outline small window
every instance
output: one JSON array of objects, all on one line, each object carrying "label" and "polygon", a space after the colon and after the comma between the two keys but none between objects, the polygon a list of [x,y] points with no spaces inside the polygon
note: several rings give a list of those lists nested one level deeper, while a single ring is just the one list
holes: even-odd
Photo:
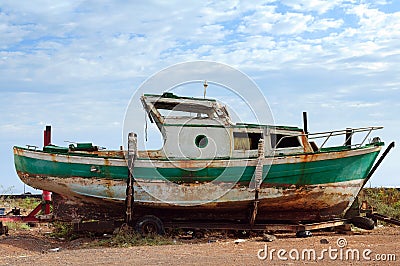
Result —
[{"label": "small window", "polygon": [[301,144],[297,136],[292,136],[280,134],[271,134],[271,144],[273,148],[286,148],[297,147],[301,147]]},{"label": "small window", "polygon": [[233,133],[234,141],[234,149],[237,150],[257,150],[259,141],[262,137],[262,133],[251,133],[239,132],[235,132]]},{"label": "small window", "polygon": [[198,135],[195,139],[195,143],[197,147],[201,148],[205,148],[208,144],[208,138],[204,135]]}]

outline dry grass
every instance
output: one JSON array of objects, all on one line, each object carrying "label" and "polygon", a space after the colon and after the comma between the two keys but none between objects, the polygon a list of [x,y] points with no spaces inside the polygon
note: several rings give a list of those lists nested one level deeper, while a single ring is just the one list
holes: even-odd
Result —
[{"label": "dry grass", "polygon": [[364,188],[359,196],[359,201],[367,201],[368,205],[373,207],[374,211],[375,211],[381,214],[386,215],[390,217],[400,219],[400,191],[394,188]]},{"label": "dry grass", "polygon": [[114,234],[108,238],[102,238],[92,242],[90,247],[124,247],[141,246],[145,246],[166,245],[177,244],[172,237],[166,235],[162,236],[157,234],[144,237],[139,234],[129,227],[122,227]]}]

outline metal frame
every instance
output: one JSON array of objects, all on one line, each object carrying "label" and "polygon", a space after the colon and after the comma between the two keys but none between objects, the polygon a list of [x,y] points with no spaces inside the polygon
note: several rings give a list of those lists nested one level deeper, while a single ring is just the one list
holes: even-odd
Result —
[{"label": "metal frame", "polygon": [[325,132],[311,133],[305,134],[305,133],[294,135],[290,135],[282,137],[275,145],[276,148],[284,138],[297,137],[306,136],[307,138],[312,140],[325,138],[325,139],[322,144],[317,151],[320,152],[323,147],[331,137],[339,136],[342,135],[346,135],[351,129],[351,134],[345,140],[345,141],[342,146],[346,146],[346,144],[352,137],[355,133],[366,132],[367,132],[366,136],[364,138],[361,143],[349,145],[352,146],[357,147],[361,147],[365,142],[372,131],[382,129],[384,128],[382,126],[378,126],[376,127],[368,127],[354,128],[350,128],[342,130],[329,131]]},{"label": "metal frame", "polygon": [[215,223],[193,222],[164,222],[164,228],[194,229],[202,229],[225,230],[249,230],[258,231],[262,230],[269,231],[281,231],[292,232],[309,231],[335,227],[342,226],[351,223],[346,219],[336,219],[338,220],[333,220],[315,223],[303,224],[270,224],[266,223],[262,224],[253,224],[225,223]]},{"label": "metal frame", "polygon": [[[35,209],[30,212],[27,216],[17,215],[0,215],[0,221],[15,222],[24,222],[28,223],[43,222],[47,222],[52,221],[53,217],[51,213],[51,208],[52,202],[51,197],[51,193],[47,191],[42,191],[42,202],[35,207]],[[51,126],[47,125],[43,133],[43,146],[51,145]],[[36,150],[39,147],[32,145],[27,145],[28,149]],[[45,215],[37,215],[42,211]]]},{"label": "metal frame", "polygon": [[[33,210],[26,216],[18,215],[1,215],[0,217],[0,221],[9,222],[23,222],[28,223],[43,222],[47,222],[51,221],[53,217],[50,213],[50,206],[53,202],[45,200],[41,203]],[[42,211],[44,211],[45,215],[39,215],[37,214]]]}]

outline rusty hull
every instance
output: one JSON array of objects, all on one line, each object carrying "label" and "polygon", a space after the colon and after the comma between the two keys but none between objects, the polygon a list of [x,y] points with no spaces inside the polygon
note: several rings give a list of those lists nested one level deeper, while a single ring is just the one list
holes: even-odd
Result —
[{"label": "rusty hull", "polygon": [[[142,180],[136,179],[134,190],[134,215],[141,215],[150,214],[158,216],[167,221],[180,220],[225,220],[247,222],[254,203],[254,190],[250,189],[248,183],[233,183],[209,182],[207,187],[204,183],[196,182],[178,185],[172,182]],[[363,179],[349,181],[314,185],[262,184],[258,195],[259,205],[256,222],[274,221],[322,221],[339,217],[349,208],[362,187]],[[60,201],[55,203],[54,211],[57,218],[67,220],[80,220],[100,218],[107,219],[118,219],[124,216],[126,191],[126,180],[122,179],[94,178],[84,178],[77,176],[61,177],[44,176],[17,171],[22,181],[31,186],[64,195]],[[234,161],[224,160],[204,161],[168,161],[138,160],[136,164],[142,166],[162,167],[199,168],[214,166],[229,167]],[[282,164],[320,160],[328,160],[346,156],[350,151],[319,154],[307,154],[295,156],[284,156],[272,158],[265,158],[265,164]],[[87,157],[87,163],[91,165],[124,165],[125,161],[121,159],[93,158]],[[69,163],[74,163],[78,156],[40,154],[40,156],[51,156],[51,160],[62,161]],[[367,149],[352,150],[351,153],[356,155],[373,151],[377,151],[380,147],[372,147]],[[256,165],[256,160],[252,159],[235,161],[239,165]],[[15,150],[19,155],[33,153],[32,151]],[[154,195],[171,195],[163,200]],[[117,151],[114,156],[121,156],[123,151]],[[181,204],[185,201],[195,204]]]},{"label": "rusty hull", "polygon": [[[340,217],[344,211],[351,205],[352,201],[342,199],[353,199],[348,193],[357,193],[358,189],[354,183],[352,189],[348,189],[349,184],[342,187],[332,188],[313,186],[283,189],[273,188],[261,188],[258,213],[256,220],[257,223],[276,221],[298,222],[303,221],[324,221]],[[186,206],[150,201],[139,201],[138,198],[147,198],[142,196],[147,193],[136,186],[133,219],[146,215],[155,215],[165,221],[172,221],[211,220],[215,221],[226,220],[247,223],[250,216],[253,203],[253,193],[249,192],[248,200],[215,202],[199,205]],[[54,198],[54,213],[56,219],[74,221],[82,221],[94,219],[104,220],[117,219],[123,219],[125,211],[125,200],[110,200],[79,195],[72,196],[70,192],[68,198],[59,195]],[[238,185],[224,196],[226,199],[249,189]],[[325,192],[330,190],[330,194]]]},{"label": "rusty hull", "polygon": [[[215,189],[208,187],[202,187],[203,184],[194,184],[178,186],[169,183],[153,182],[147,184],[135,182],[134,210],[141,215],[148,214],[159,215],[167,220],[217,219],[238,220],[246,221],[253,205],[254,191],[248,188],[248,184],[224,184],[219,183],[214,186],[220,189],[219,195],[209,193]],[[359,191],[362,180],[339,183],[309,186],[272,187],[264,186],[260,188],[259,197],[259,208],[256,221],[286,220],[291,221],[322,221],[341,216],[345,210],[349,207]],[[97,218],[109,219],[113,217],[119,219],[124,215],[126,180],[90,179],[77,177],[65,178],[61,181],[52,177],[31,177],[26,174],[18,173],[25,182],[34,186],[38,183],[47,182],[46,189],[56,191],[60,194],[69,195],[60,202],[55,201],[54,212],[57,218],[65,220],[81,220]],[[209,197],[203,197],[205,204],[177,205],[175,201],[168,203],[168,199],[161,200],[154,197],[154,193],[150,189],[163,191],[167,194],[176,195],[177,189],[184,194],[186,200],[199,199],[198,195],[209,195]],[[97,186],[107,197],[97,197],[84,192],[91,191],[95,192]],[[70,206],[70,213],[66,212],[61,205]],[[186,188],[185,194],[182,191],[182,187]],[[230,190],[224,193],[223,188]],[[169,185],[171,190],[166,190]],[[218,196],[217,200],[212,199]]]}]

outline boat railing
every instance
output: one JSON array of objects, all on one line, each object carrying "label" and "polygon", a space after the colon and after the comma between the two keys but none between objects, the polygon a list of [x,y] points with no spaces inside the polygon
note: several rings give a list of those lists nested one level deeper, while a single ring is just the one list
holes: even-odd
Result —
[{"label": "boat railing", "polygon": [[28,150],[31,150],[36,151],[38,148],[38,146],[34,145],[30,145],[28,144],[26,145]]},{"label": "boat railing", "polygon": [[[366,141],[371,134],[372,131],[378,130],[384,128],[381,126],[373,126],[371,127],[349,128],[342,130],[337,130],[324,132],[312,133],[305,134],[305,133],[297,135],[291,135],[285,136],[279,139],[279,141],[275,145],[276,148],[281,143],[283,139],[287,138],[298,137],[304,136],[308,138],[308,140],[315,140],[320,139],[322,140],[322,144],[314,150],[319,152],[326,144],[332,137],[340,136],[345,135],[345,142],[340,146],[355,147],[359,147],[363,146]],[[351,144],[352,137],[356,134],[365,132],[365,135],[360,142],[355,144]]]},{"label": "boat railing", "polygon": [[[371,134],[372,131],[378,130],[384,128],[381,126],[372,126],[372,127],[350,128],[349,128],[342,130],[337,130],[331,131],[305,134],[308,138],[310,140],[323,139],[323,141],[318,150],[319,152],[323,148],[330,138],[337,136],[339,136],[346,135],[345,140],[343,144],[341,146],[359,147],[363,146],[365,142]],[[365,135],[362,139],[361,142],[355,144],[351,144],[351,140],[354,135],[360,133],[365,133]]]}]

